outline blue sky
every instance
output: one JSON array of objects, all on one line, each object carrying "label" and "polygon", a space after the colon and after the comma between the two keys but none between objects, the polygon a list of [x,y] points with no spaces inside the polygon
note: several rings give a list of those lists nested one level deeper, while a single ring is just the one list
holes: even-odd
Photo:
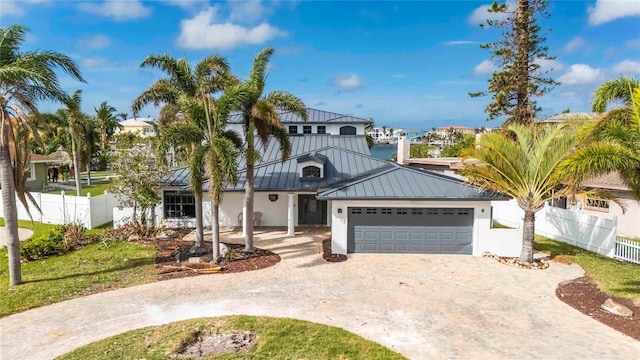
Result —
[{"label": "blue sky", "polygon": [[[19,23],[32,29],[24,48],[53,50],[67,54],[76,60],[88,84],[81,84],[63,76],[62,83],[66,91],[83,90],[83,108],[88,114],[103,101],[131,115],[130,102],[163,73],[138,67],[146,55],[164,53],[188,58],[193,64],[208,54],[220,54],[229,60],[233,72],[242,77],[247,76],[254,54],[269,45],[275,48],[267,84],[268,90],[286,90],[300,97],[308,106],[334,112],[374,118],[376,125],[424,129],[446,125],[499,126],[499,121],[487,122],[483,111],[490,98],[470,98],[467,93],[486,89],[486,80],[495,67],[487,50],[480,49],[479,44],[497,39],[499,31],[482,29],[477,25],[487,18],[486,8],[490,1],[407,1],[400,2],[364,1],[239,1],[217,2],[178,0],[155,1],[121,0],[92,1],[3,0],[0,4],[0,25]],[[594,89],[603,82],[622,74],[640,77],[640,0],[601,1],[556,1],[549,3],[551,17],[539,21],[546,35],[550,54],[558,59],[541,65],[553,69],[548,75],[563,83],[550,94],[540,99],[541,117],[555,114],[567,108],[577,112],[588,111]],[[149,106],[138,115],[156,117],[157,109]],[[54,111],[59,105],[43,104],[42,111]]]}]

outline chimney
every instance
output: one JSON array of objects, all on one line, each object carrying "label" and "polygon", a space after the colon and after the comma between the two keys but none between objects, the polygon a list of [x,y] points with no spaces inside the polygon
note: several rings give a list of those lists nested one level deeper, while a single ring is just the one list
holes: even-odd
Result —
[{"label": "chimney", "polygon": [[406,138],[405,136],[401,136],[398,138],[397,147],[397,163],[403,165],[405,161],[409,159],[410,157],[410,143]]}]

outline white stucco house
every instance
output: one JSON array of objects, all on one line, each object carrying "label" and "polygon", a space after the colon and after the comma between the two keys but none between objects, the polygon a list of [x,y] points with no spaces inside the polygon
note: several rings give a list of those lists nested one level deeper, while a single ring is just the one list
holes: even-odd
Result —
[{"label": "white stucco house", "polygon": [[[404,166],[372,157],[366,143],[364,127],[369,120],[308,108],[308,121],[304,122],[292,113],[282,113],[283,126],[289,130],[292,147],[291,157],[282,162],[277,144],[273,139],[264,146],[256,146],[262,153],[262,159],[255,167],[255,200],[254,211],[261,213],[260,226],[286,226],[291,236],[295,228],[301,224],[331,227],[333,252],[338,254],[355,253],[430,253],[482,255],[485,250],[505,256],[518,256],[522,247],[519,236],[491,229],[491,201],[508,199],[502,196],[485,192],[456,178]],[[165,224],[191,224],[195,215],[194,201],[188,187],[189,175],[185,168],[179,168],[166,178],[162,196],[163,201],[156,212],[162,215]],[[220,209],[221,225],[241,226],[246,175],[244,161],[240,159],[240,182],[228,185]],[[231,117],[230,127],[239,130],[239,120]],[[204,213],[209,214],[210,206],[205,202]],[[205,215],[205,225],[209,225],[210,216]]]}]

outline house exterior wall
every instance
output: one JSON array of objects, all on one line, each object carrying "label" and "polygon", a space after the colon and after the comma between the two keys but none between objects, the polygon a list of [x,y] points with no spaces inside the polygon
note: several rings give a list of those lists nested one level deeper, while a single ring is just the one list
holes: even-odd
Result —
[{"label": "house exterior wall", "polygon": [[[480,256],[486,251],[502,256],[519,256],[522,244],[517,231],[495,231],[505,229],[491,229],[491,203],[487,201],[412,201],[392,200],[388,201],[380,200],[333,200],[330,205],[332,241],[332,252],[338,254],[347,254],[348,214],[347,207],[402,207],[413,208],[417,207],[424,208],[472,208],[474,212],[473,239],[473,256]],[[340,208],[342,213],[337,213]]]},{"label": "house exterior wall", "polygon": [[[288,214],[288,199],[287,192],[254,192],[254,212],[262,212],[262,226],[287,226]],[[220,224],[226,226],[238,226],[238,216],[243,210],[245,192],[227,192],[224,196],[220,209]],[[297,204],[298,204],[297,193],[294,196],[294,208],[295,224],[297,225],[298,221]],[[278,200],[273,202],[268,199],[268,194],[278,194]]]},{"label": "house exterior wall", "polygon": [[[356,128],[356,135],[365,135],[364,124],[356,123],[344,123],[340,124],[326,123],[306,123],[303,122],[299,123],[283,123],[284,128],[288,130],[289,126],[298,126],[297,134],[303,134],[303,126],[311,126],[312,134],[313,135],[317,134],[317,126],[326,126],[326,135],[340,135],[340,128],[344,126],[352,126]],[[228,124],[227,127],[228,130],[233,130],[239,134],[243,134],[242,124],[237,124]]]},{"label": "house exterior wall", "polygon": [[33,180],[29,180],[25,183],[30,191],[43,191],[44,184],[47,184],[47,163],[32,163],[31,166],[32,166],[31,171],[35,171],[32,175]]},{"label": "house exterior wall", "polygon": [[578,207],[581,208],[580,212],[589,215],[610,219],[617,217],[617,234],[622,236],[633,237],[640,237],[640,201],[634,199],[630,192],[615,192],[615,194],[621,198],[627,208],[626,212],[623,213],[622,208],[614,202],[609,202],[609,207],[608,211],[604,211],[587,207],[584,204],[580,203]]}]

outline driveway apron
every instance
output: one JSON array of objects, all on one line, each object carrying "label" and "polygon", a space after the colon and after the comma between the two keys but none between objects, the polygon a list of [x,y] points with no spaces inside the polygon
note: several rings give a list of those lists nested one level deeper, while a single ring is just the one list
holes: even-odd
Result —
[{"label": "driveway apron", "polygon": [[342,263],[326,263],[322,259],[319,241],[310,236],[285,237],[285,231],[256,237],[256,246],[271,249],[283,258],[275,267],[252,272],[208,275],[153,283],[87,296],[20,313],[0,319],[0,359],[49,359],[89,343],[133,329],[191,318],[239,314],[297,318],[340,327],[386,346],[412,359],[471,358],[640,359],[640,343],[580,313],[557,299],[555,289],[559,282],[584,275],[582,269],[576,265],[551,264],[550,269],[541,271],[515,269],[486,258],[465,256],[357,254]]}]

